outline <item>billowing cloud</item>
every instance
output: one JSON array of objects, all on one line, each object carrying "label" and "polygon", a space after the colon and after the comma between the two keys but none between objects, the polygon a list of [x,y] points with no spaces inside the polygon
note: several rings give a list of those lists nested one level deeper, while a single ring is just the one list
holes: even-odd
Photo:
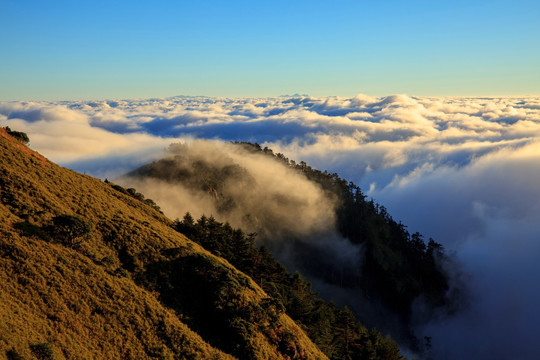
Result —
[{"label": "billowing cloud", "polygon": [[[168,177],[176,173],[205,172],[201,177],[201,182],[218,170],[226,180],[221,184],[208,183],[203,188],[185,185],[169,179],[142,178],[127,176],[118,179],[118,182],[140,189],[148,196],[157,201],[166,213],[173,218],[182,218],[187,211],[197,218],[203,215],[215,215],[220,221],[228,221],[233,225],[268,238],[296,237],[334,230],[335,212],[334,199],[328,197],[319,186],[308,180],[297,172],[264,155],[251,153],[241,147],[228,143],[213,141],[191,141],[170,145],[164,158],[168,161],[162,165],[154,163],[155,170]],[[226,217],[219,218],[220,213],[226,213]],[[226,207],[226,211],[220,211],[218,207]],[[233,200],[234,204],[229,204],[228,199]],[[209,202],[209,198],[216,200]]]},{"label": "billowing cloud", "polygon": [[436,320],[417,332],[421,336],[433,336],[435,358],[520,358],[537,358],[540,352],[534,336],[539,332],[540,316],[536,310],[540,297],[536,281],[540,273],[540,263],[534,259],[540,248],[540,97],[517,98],[415,97],[396,95],[380,98],[359,95],[351,98],[280,97],[235,99],[198,97],[90,102],[0,102],[0,123],[29,134],[32,147],[51,159],[79,170],[99,176],[117,174],[159,155],[161,149],[181,138],[198,138],[257,142],[298,161],[304,160],[314,167],[333,172],[360,185],[364,192],[385,206],[395,219],[403,221],[411,232],[419,231],[445,245],[447,250],[455,252],[469,274],[474,297],[468,312],[442,322]]},{"label": "billowing cloud", "polygon": [[[103,128],[92,126],[92,119],[82,109],[86,110],[95,108],[88,105],[68,106],[57,104],[19,103],[2,103],[0,107],[0,124],[28,133],[31,137],[31,146],[53,161],[66,165],[82,172],[88,172],[98,176],[114,176],[131,169],[136,166],[160,156],[165,148],[170,144],[171,140],[154,136],[142,132],[126,134],[115,133]],[[129,121],[123,117],[125,123]]]}]

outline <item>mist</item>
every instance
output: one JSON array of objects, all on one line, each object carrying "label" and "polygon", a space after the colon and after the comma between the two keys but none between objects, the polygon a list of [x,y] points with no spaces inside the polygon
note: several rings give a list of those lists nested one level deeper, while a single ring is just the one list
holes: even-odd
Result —
[{"label": "mist", "polygon": [[[169,217],[181,219],[188,210],[196,219],[202,215],[213,216],[218,220],[230,222],[233,226],[259,233],[262,237],[278,239],[288,236],[301,236],[334,230],[335,208],[334,199],[329,198],[317,185],[309,181],[305,177],[275,161],[260,154],[255,154],[233,144],[215,141],[191,141],[187,143],[177,143],[169,146],[164,157],[168,161],[156,169],[170,181],[148,178],[140,179],[136,177],[124,176],[116,180],[121,184],[136,188],[157,202]],[[188,184],[182,185],[175,177],[175,173],[187,172],[191,176],[198,172],[202,182],[208,182],[202,187]],[[220,172],[225,179],[222,184],[215,184],[206,178],[205,172],[216,172]],[[215,174],[207,174],[208,178]],[[219,207],[227,207],[220,211]],[[175,198],[170,198],[173,193]]]},{"label": "mist", "polygon": [[[226,222],[249,233],[256,233],[257,245],[265,245],[291,272],[299,271],[312,281],[325,284],[330,273],[357,272],[363,260],[362,247],[351,243],[336,231],[336,212],[337,200],[303,175],[271,157],[258,152],[249,151],[243,146],[219,141],[194,140],[170,145],[163,160],[114,180],[125,187],[133,187],[154,200],[169,217],[181,219],[188,212],[196,219],[203,215],[210,216],[221,222]],[[308,258],[319,260],[306,262],[306,251],[312,255]],[[349,299],[348,303],[353,306],[358,305],[357,301]],[[331,298],[335,292],[329,292],[325,293]]]},{"label": "mist", "polygon": [[[360,185],[363,191],[387,208],[391,216],[407,225],[410,232],[420,231],[426,238],[432,237],[457,257],[467,277],[472,296],[467,310],[445,319],[434,317],[431,322],[416,329],[418,337],[432,336],[434,359],[483,359],[538,358],[540,354],[535,335],[539,333],[540,316],[536,306],[540,301],[536,280],[540,272],[540,263],[534,259],[540,245],[540,97],[457,97],[449,98],[394,95],[383,98],[359,95],[354,97],[328,97],[238,98],[177,97],[162,99],[85,102],[0,102],[0,124],[29,134],[31,147],[56,162],[95,176],[112,178],[163,156],[169,144],[196,139],[257,142],[297,161],[304,161],[316,168],[333,172]],[[183,194],[180,189],[175,189],[179,195],[173,202],[192,204],[170,217],[183,216],[184,209],[197,214],[205,211],[204,196]],[[174,210],[157,198],[172,196],[166,184],[152,187],[163,195],[142,192],[156,201],[167,213]],[[314,225],[331,227],[330,221]],[[302,221],[307,226],[313,218],[308,217]],[[144,183],[134,187],[141,191]]]}]

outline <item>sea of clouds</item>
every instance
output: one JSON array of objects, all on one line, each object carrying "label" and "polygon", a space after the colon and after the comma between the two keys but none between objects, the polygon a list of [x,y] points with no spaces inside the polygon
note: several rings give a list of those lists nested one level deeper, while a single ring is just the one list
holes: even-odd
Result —
[{"label": "sea of clouds", "polygon": [[318,98],[310,97],[245,98],[174,97],[165,99],[47,102],[0,102],[0,125],[28,133],[31,147],[55,162],[101,178],[113,178],[161,156],[169,144],[184,139],[213,139],[257,142],[297,161],[305,161],[313,167],[334,172],[360,186],[367,195],[386,207],[392,216],[407,225],[410,232],[418,231],[442,243],[449,252],[454,252],[467,273],[472,296],[469,309],[451,318],[434,321],[417,332],[433,336],[435,358],[478,359],[536,358],[540,356],[540,343],[536,340],[540,330],[540,288],[537,280],[540,275],[540,104],[540,97],[468,98],[413,97],[396,95],[381,98],[359,95],[351,98],[333,97]]}]

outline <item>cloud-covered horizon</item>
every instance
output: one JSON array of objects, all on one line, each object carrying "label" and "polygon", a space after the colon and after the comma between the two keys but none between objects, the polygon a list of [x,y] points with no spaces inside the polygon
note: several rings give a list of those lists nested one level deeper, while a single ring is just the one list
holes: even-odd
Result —
[{"label": "cloud-covered horizon", "polygon": [[101,177],[112,178],[160,156],[169,144],[185,138],[196,138],[258,142],[297,161],[304,161],[316,168],[333,172],[360,185],[363,191],[387,208],[391,216],[407,225],[410,232],[418,231],[444,244],[447,249],[455,252],[470,276],[474,300],[468,312],[442,322],[434,322],[424,329],[425,334],[432,335],[437,358],[474,358],[478,359],[533,358],[540,356],[535,334],[540,332],[540,318],[536,306],[540,299],[537,283],[540,267],[536,258],[540,251],[540,97],[514,97],[492,98],[468,97],[415,97],[396,95],[381,98],[359,95],[351,98],[335,97],[226,98],[182,97],[160,99],[83,102],[0,102],[0,124],[29,134],[31,146],[50,159],[77,170]]}]

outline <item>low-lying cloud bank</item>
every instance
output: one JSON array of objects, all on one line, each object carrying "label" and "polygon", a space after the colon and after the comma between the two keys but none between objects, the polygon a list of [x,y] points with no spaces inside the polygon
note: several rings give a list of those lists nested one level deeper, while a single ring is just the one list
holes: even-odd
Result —
[{"label": "low-lying cloud bank", "polygon": [[113,177],[162,155],[163,149],[180,138],[200,138],[257,142],[298,161],[303,160],[314,167],[337,173],[361,186],[364,191],[388,208],[393,217],[404,222],[411,232],[418,231],[444,244],[448,250],[455,251],[469,273],[474,299],[468,312],[442,322],[435,321],[419,332],[433,336],[435,358],[473,358],[480,359],[537,358],[540,352],[535,335],[540,333],[540,314],[537,310],[540,297],[536,279],[540,276],[540,263],[536,259],[540,249],[540,98],[422,98],[397,95],[381,98],[359,95],[352,98],[321,98],[301,97],[229,99],[225,98],[181,97],[162,99],[85,102],[0,102],[0,124],[29,134],[32,147],[51,159],[80,171],[103,177]]}]

